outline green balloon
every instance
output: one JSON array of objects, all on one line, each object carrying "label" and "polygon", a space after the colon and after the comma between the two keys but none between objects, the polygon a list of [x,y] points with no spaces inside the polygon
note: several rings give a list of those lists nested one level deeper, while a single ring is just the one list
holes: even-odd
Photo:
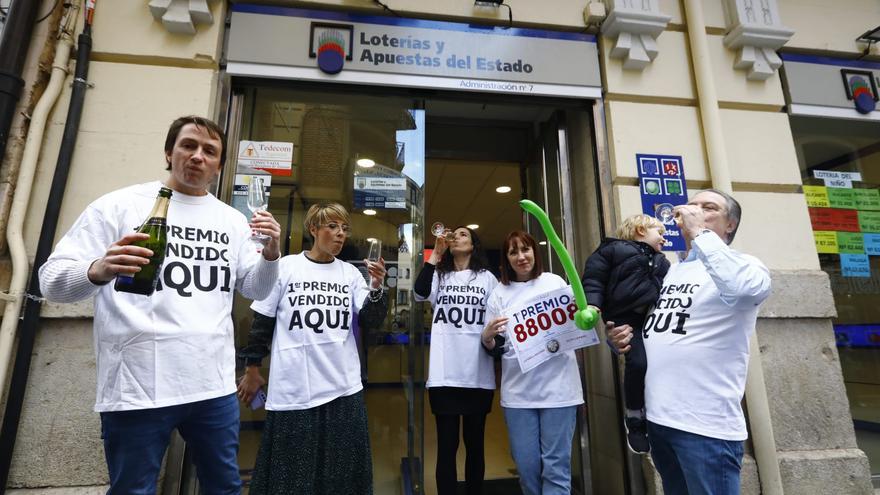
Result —
[{"label": "green balloon", "polygon": [[589,307],[583,287],[576,268],[567,250],[555,231],[546,212],[531,200],[521,200],[519,203],[522,209],[536,218],[563,266],[564,270],[573,290],[578,310],[575,315],[575,325],[582,330],[592,330],[598,322],[599,316],[595,308]]}]

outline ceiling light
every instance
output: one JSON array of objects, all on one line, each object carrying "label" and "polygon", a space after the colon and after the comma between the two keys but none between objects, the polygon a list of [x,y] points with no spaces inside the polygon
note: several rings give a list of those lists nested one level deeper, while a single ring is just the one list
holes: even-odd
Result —
[{"label": "ceiling light", "polygon": [[540,240],[539,245],[546,246],[547,244],[547,242],[545,241],[541,241]]},{"label": "ceiling light", "polygon": [[466,227],[472,230],[475,230],[479,228],[479,225],[477,224],[470,224],[466,226]]},{"label": "ceiling light", "polygon": [[497,193],[507,193],[511,191],[511,187],[509,186],[500,186],[495,189]]},{"label": "ceiling light", "polygon": [[377,239],[372,237],[369,237],[365,239],[367,243],[372,243],[377,241]]},{"label": "ceiling light", "polygon": [[370,209],[366,209],[362,212],[366,215],[371,216],[376,215],[376,210]]},{"label": "ceiling light", "polygon": [[375,161],[369,158],[360,158],[356,160],[357,165],[364,168],[369,168],[374,166],[375,165]]}]

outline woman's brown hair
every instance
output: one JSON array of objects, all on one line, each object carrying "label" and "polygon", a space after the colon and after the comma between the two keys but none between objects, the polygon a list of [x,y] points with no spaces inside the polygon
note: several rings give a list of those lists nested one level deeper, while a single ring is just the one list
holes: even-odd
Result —
[{"label": "woman's brown hair", "polygon": [[534,259],[534,265],[529,275],[528,281],[538,278],[544,272],[542,260],[537,243],[533,237],[527,232],[520,230],[509,232],[504,242],[501,254],[500,273],[500,280],[503,285],[509,285],[511,281],[516,281],[516,273],[510,264],[507,255],[512,246],[518,241],[523,245],[531,247]]}]

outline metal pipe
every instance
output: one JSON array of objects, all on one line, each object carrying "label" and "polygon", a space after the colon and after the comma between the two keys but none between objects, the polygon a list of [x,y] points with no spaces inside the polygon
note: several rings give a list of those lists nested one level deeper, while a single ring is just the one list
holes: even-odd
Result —
[{"label": "metal pipe", "polygon": [[91,35],[91,18],[94,7],[93,0],[86,0],[86,22],[83,32],[78,36],[77,59],[72,92],[60,149],[39,238],[29,285],[31,297],[26,298],[23,320],[19,323],[19,341],[7,399],[6,410],[0,430],[0,493],[5,492],[26,389],[34,343],[39,323],[41,303],[41,293],[39,288],[38,269],[47,259],[53,246],[64,192],[66,186],[84,104],[92,40]]},{"label": "metal pipe", "polygon": [[0,41],[0,157],[4,154],[10,129],[22,91],[24,83],[21,75],[27,55],[40,2],[32,0],[15,0],[10,5]]},{"label": "metal pipe", "polygon": [[[709,167],[713,188],[732,194],[732,185],[723,138],[720,114],[713,76],[701,0],[684,0],[684,7],[694,70],[705,143],[709,157]],[[762,493],[769,495],[783,494],[783,490],[777,453],[756,331],[750,340],[750,355],[745,393],[748,409],[755,459],[757,463]]]},{"label": "metal pipe", "polygon": [[68,35],[64,35],[57,46],[49,84],[34,109],[18,175],[16,188],[10,211],[6,235],[12,264],[12,274],[8,293],[3,297],[7,300],[0,326],[0,384],[6,384],[19,317],[27,282],[29,263],[24,241],[23,228],[33,184],[46,124],[50,113],[62,90],[68,71],[72,41]]}]

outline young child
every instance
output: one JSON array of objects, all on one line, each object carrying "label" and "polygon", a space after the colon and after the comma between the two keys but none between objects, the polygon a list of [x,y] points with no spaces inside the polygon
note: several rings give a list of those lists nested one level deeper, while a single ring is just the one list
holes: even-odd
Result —
[{"label": "young child", "polygon": [[643,454],[649,452],[644,406],[645,406],[644,389],[647,361],[641,331],[647,312],[658,298],[663,279],[671,265],[661,251],[664,244],[665,226],[656,218],[642,214],[626,218],[619,227],[617,233],[618,239],[607,237],[586,262],[582,280],[588,303],[601,309],[603,321],[613,321],[616,325],[629,324],[633,329],[633,337],[630,350],[625,356],[624,389],[626,412],[625,423],[629,448],[636,453]]}]

